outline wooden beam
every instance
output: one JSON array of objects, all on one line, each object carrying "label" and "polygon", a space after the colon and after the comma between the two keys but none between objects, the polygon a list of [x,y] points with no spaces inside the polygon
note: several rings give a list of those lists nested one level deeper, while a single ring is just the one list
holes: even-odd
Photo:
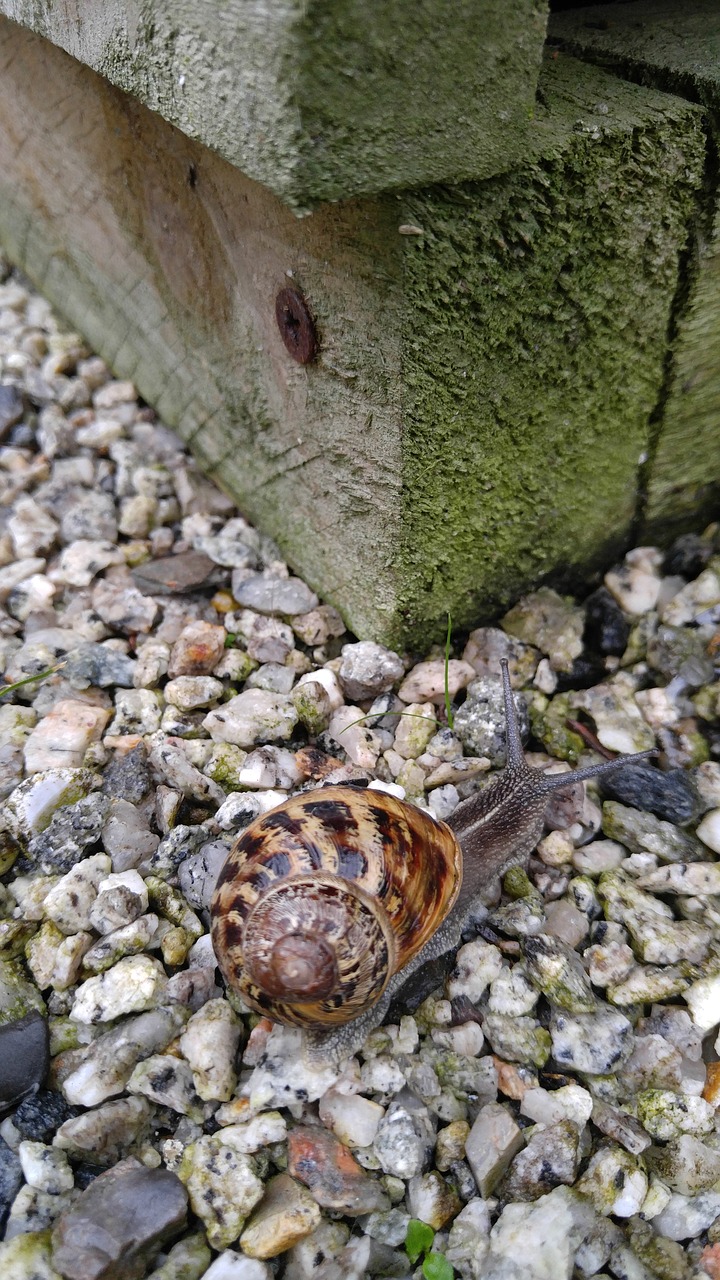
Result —
[{"label": "wooden beam", "polygon": [[151,0],[68,0],[64,3],[37,4],[35,0],[0,0],[0,12],[49,40],[296,207],[387,189],[485,176],[506,170],[522,156],[533,111],[547,18],[547,0],[365,0]]},{"label": "wooden beam", "polygon": [[712,138],[703,197],[698,205],[694,235],[687,250],[670,324],[672,344],[667,366],[667,374],[653,420],[643,484],[646,494],[641,513],[641,537],[666,543],[683,530],[697,528],[703,520],[716,519],[720,497],[720,221],[720,186],[716,159],[720,138],[717,124],[720,107],[720,11],[715,0],[688,0],[680,6],[669,0],[640,0],[622,5],[592,6],[580,11],[556,15],[551,36],[563,48],[610,68],[631,80],[675,93],[705,107]]},{"label": "wooden beam", "polygon": [[[299,220],[273,195],[51,44],[4,20],[0,22],[0,239],[8,252],[94,345],[191,444],[201,462],[258,524],[276,537],[288,562],[341,611],[355,632],[396,644],[427,644],[451,610],[457,625],[470,624],[550,574],[569,579],[587,572],[624,545],[635,513],[639,457],[648,444],[648,420],[662,388],[667,328],[687,231],[703,181],[705,139],[700,111],[668,95],[638,88],[565,58],[550,62],[544,75],[531,152],[518,172],[479,183],[325,205]],[[310,364],[296,363],[285,346],[276,317],[276,296],[290,286],[303,294],[317,326],[319,353]]]}]

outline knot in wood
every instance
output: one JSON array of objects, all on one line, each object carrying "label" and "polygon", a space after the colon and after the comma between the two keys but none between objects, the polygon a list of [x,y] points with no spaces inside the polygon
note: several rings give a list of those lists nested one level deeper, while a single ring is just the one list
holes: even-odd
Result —
[{"label": "knot in wood", "polygon": [[315,325],[304,298],[296,289],[286,288],[278,293],[275,303],[276,320],[284,343],[289,353],[298,363],[309,364],[317,354],[318,343]]}]

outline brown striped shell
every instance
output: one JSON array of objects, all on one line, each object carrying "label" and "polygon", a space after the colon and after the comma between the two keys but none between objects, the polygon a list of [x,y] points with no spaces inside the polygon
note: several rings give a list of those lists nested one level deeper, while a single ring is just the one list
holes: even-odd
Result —
[{"label": "brown striped shell", "polygon": [[213,946],[224,978],[253,1009],[281,1023],[319,1029],[348,1022],[378,1001],[391,975],[403,967],[428,941],[453,907],[462,880],[462,856],[456,837],[443,822],[379,789],[330,786],[293,797],[251,823],[234,845],[218,878],[211,906]]}]

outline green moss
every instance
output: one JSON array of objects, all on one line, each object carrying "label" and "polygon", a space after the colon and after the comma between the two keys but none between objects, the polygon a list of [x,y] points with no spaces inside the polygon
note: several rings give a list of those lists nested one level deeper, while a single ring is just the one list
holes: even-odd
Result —
[{"label": "green moss", "polygon": [[544,703],[534,700],[529,707],[533,738],[541,742],[546,751],[554,757],[576,765],[585,745],[580,735],[567,727],[567,718],[573,718],[573,711],[570,705],[570,693],[557,694],[548,702]]},{"label": "green moss", "polygon": [[440,634],[439,621],[450,608],[458,626],[474,621],[563,565],[567,582],[610,560],[624,546],[635,511],[638,460],[648,441],[648,423],[661,387],[667,326],[677,278],[677,263],[702,177],[705,145],[699,112],[676,99],[611,81],[604,74],[560,58],[543,75],[535,131],[535,158],[511,175],[463,187],[414,193],[403,200],[403,220],[422,226],[424,235],[407,240],[404,250],[405,308],[403,370],[407,390],[401,595],[410,634]]},{"label": "green moss", "polygon": [[33,1010],[37,1010],[44,1015],[46,1011],[44,1001],[36,986],[27,979],[20,959],[2,959],[0,963],[0,1025],[20,1019]]},{"label": "green moss", "polygon": [[524,868],[517,866],[506,872],[503,878],[503,888],[506,894],[513,900],[526,899],[541,900],[540,896],[530,880]]},{"label": "green moss", "polygon": [[228,792],[237,791],[240,787],[238,776],[247,757],[247,751],[233,744],[219,743],[214,745],[210,759],[204,769],[205,774],[221,786]]},{"label": "green moss", "polygon": [[0,1244],[0,1270],[4,1280],[63,1280],[52,1265],[51,1230],[46,1230],[24,1233]]}]

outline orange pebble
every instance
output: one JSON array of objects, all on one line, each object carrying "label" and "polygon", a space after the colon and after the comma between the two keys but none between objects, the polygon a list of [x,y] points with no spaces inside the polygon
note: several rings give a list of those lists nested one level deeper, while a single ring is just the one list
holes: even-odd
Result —
[{"label": "orange pebble", "polygon": [[720,1243],[706,1246],[699,1258],[699,1266],[714,1280],[720,1280]]},{"label": "orange pebble", "polygon": [[239,607],[237,602],[229,591],[224,590],[220,590],[211,598],[211,603],[216,612],[223,614],[234,611]]},{"label": "orange pebble", "polygon": [[720,1105],[720,1061],[708,1062],[706,1068],[706,1082],[702,1093],[703,1098],[714,1106]]}]

